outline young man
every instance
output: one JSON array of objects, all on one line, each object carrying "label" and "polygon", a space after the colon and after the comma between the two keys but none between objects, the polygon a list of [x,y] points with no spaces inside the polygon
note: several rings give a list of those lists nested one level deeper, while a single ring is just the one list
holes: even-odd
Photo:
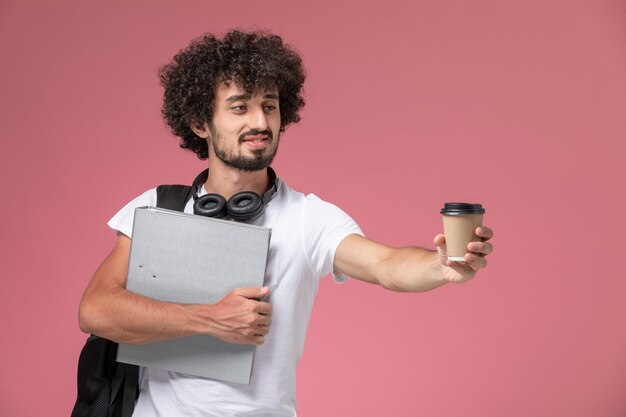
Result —
[{"label": "young man", "polygon": [[[417,248],[394,249],[367,239],[353,220],[337,207],[311,195],[304,195],[291,189],[279,178],[269,175],[269,168],[278,148],[280,135],[288,125],[299,121],[298,111],[304,106],[301,91],[305,76],[300,57],[275,35],[232,31],[220,40],[209,34],[194,42],[161,71],[160,78],[165,89],[163,114],[174,133],[181,138],[181,147],[192,150],[201,159],[208,159],[209,174],[198,194],[216,193],[228,198],[241,191],[253,191],[260,194],[275,188],[271,200],[252,224],[273,228],[266,274],[266,287],[235,289],[213,305],[184,305],[155,301],[125,290],[134,207],[156,205],[156,189],[149,190],[129,203],[110,220],[109,224],[118,234],[117,244],[95,273],[81,301],[79,319],[81,329],[117,342],[139,344],[198,334],[210,335],[227,342],[257,345],[250,384],[242,385],[147,368],[142,370],[139,398],[133,416],[294,416],[296,371],[319,279],[331,272],[338,282],[350,276],[396,291],[426,291],[450,282],[464,283],[486,264],[485,256],[492,252],[492,230],[483,226],[475,231],[482,241],[470,243],[464,264],[446,261],[444,235],[434,237],[438,252]],[[193,200],[189,200],[185,212],[193,213]]]}]

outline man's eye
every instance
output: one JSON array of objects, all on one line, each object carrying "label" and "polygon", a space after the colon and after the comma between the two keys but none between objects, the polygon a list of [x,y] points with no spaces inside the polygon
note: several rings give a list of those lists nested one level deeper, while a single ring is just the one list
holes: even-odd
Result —
[{"label": "man's eye", "polygon": [[267,105],[269,106],[265,106],[265,111],[270,112],[271,112],[277,109],[277,107],[273,105]]},{"label": "man's eye", "polygon": [[236,106],[232,107],[233,110],[238,112],[242,112],[246,110],[246,106],[240,105],[241,106]]}]

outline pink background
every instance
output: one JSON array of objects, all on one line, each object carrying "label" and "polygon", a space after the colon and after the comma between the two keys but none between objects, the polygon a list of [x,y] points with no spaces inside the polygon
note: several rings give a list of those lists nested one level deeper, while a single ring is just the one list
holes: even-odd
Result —
[{"label": "pink background", "polygon": [[208,31],[220,33],[232,27],[272,29],[301,52],[309,73],[303,122],[285,133],[275,168],[290,185],[338,204],[354,217],[370,237],[394,246],[413,245],[432,247],[432,237],[441,230],[439,210],[444,200],[482,202],[488,211],[485,222],[497,231],[489,267],[470,283],[423,294],[396,294],[355,281],[339,287],[326,278],[321,285],[299,371],[298,406],[299,416],[414,416],[447,417],[589,416],[616,417],[626,415],[626,283],[623,258],[626,109],[626,4],[616,0],[413,1],[265,2],[151,1],[107,2],[3,0],[0,4],[0,88],[2,208],[2,247],[0,416],[68,416],[75,397],[76,360],[86,336],[80,333],[76,320],[79,297],[96,267],[115,242],[105,223],[127,200],[158,183],[189,182],[204,164],[181,150],[160,119],[161,90],[155,72],[194,37]]}]

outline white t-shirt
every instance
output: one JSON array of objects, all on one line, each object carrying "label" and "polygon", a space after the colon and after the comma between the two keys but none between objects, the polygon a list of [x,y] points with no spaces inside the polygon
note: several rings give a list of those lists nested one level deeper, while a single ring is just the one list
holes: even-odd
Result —
[{"label": "white t-shirt", "polygon": [[[293,190],[277,178],[277,193],[265,208],[262,215],[253,220],[252,224],[273,228],[264,285],[272,288],[268,300],[273,305],[272,322],[264,344],[256,347],[250,385],[231,383],[151,368],[142,368],[140,375],[140,393],[133,417],[209,416],[222,417],[234,416],[277,417],[296,416],[296,365],[302,353],[311,311],[320,278],[332,273],[335,251],[341,241],[350,234],[363,234],[357,224],[342,210],[312,194],[306,195]],[[118,212],[108,223],[111,228],[132,238],[134,208],[144,206],[156,206],[156,189],[151,189],[134,199]],[[193,198],[185,208],[185,213],[193,213]],[[335,281],[342,282],[348,278],[340,274],[333,274]],[[206,193],[202,187],[200,195]]]}]

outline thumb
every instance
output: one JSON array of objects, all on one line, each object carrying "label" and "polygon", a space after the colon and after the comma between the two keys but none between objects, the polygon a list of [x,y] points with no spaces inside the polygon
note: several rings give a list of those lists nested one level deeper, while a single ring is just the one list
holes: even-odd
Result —
[{"label": "thumb", "polygon": [[238,295],[242,296],[249,299],[259,299],[266,296],[269,292],[269,287],[251,287],[249,288],[243,288],[238,290]]},{"label": "thumb", "polygon": [[434,240],[434,244],[436,245],[440,258],[443,258],[444,261],[447,260],[447,247],[445,241],[445,237],[443,234],[439,234],[435,236]]}]

